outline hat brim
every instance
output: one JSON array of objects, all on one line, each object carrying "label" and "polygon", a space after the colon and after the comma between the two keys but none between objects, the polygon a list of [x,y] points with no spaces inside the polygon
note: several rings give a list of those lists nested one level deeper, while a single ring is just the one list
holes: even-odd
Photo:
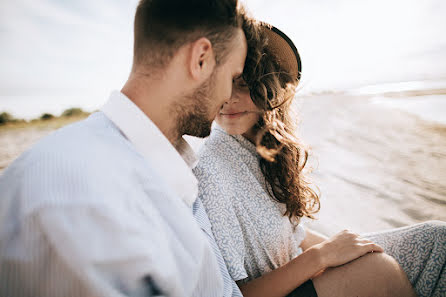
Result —
[{"label": "hat brim", "polygon": [[296,47],[290,38],[284,33],[275,27],[270,25],[266,23],[262,23],[262,28],[264,28],[264,32],[268,40],[267,46],[271,51],[278,59],[279,64],[281,68],[284,71],[290,74],[290,76],[298,82],[301,79],[302,65],[300,56]]}]

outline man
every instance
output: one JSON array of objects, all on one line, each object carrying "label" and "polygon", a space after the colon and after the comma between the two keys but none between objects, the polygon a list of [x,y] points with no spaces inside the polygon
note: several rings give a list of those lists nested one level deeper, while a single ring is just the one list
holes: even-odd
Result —
[{"label": "man", "polygon": [[202,231],[192,216],[192,207],[198,219],[206,222],[207,218],[200,205],[194,204],[197,192],[196,181],[188,165],[195,163],[190,149],[181,136],[185,134],[201,137],[209,136],[211,123],[222,105],[231,95],[233,80],[241,75],[247,50],[246,38],[241,28],[243,17],[236,0],[197,0],[193,1],[173,0],[141,0],[137,8],[135,19],[134,61],[131,73],[121,92],[114,92],[103,108],[82,122],[60,129],[40,142],[17,159],[4,173],[0,181],[0,296],[227,296],[240,294],[236,285],[232,283],[209,230]]}]

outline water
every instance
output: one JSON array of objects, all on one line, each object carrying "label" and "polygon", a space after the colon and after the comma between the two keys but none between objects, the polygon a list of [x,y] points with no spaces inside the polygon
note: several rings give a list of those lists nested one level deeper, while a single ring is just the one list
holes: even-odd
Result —
[{"label": "water", "polygon": [[[424,120],[446,125],[446,80],[432,80],[428,81],[414,81],[391,83],[387,83],[364,86],[347,92],[348,94],[367,97],[372,96],[372,102],[389,108],[398,109],[416,115]],[[6,111],[17,118],[22,118],[28,120],[39,117],[44,113],[50,113],[54,115],[60,115],[64,110],[74,107],[78,107],[90,112],[99,109],[108,97],[108,93],[104,91],[102,93],[98,92],[94,92],[83,94],[41,95],[0,95],[0,112]]]},{"label": "water", "polygon": [[417,116],[425,121],[434,122],[441,125],[446,125],[446,95],[426,95],[422,96],[399,98],[395,99],[382,96],[373,97],[371,101],[375,104],[379,104],[386,107],[401,110]]},{"label": "water", "polygon": [[437,91],[442,91],[446,90],[446,80],[437,80],[411,81],[394,82],[390,83],[386,83],[371,85],[364,86],[350,91],[350,93],[360,95],[372,95],[385,94],[394,95],[398,93],[412,93],[420,92],[429,93]]},{"label": "water", "polygon": [[348,94],[359,96],[372,97],[371,102],[387,108],[395,109],[409,113],[416,116],[424,121],[436,123],[442,125],[446,125],[446,80],[434,80],[430,81],[411,81],[373,85],[366,86],[349,91]]},{"label": "water", "polygon": [[[379,86],[380,90],[361,95],[351,95],[343,93],[314,96],[300,97],[296,105],[299,110],[300,131],[302,138],[312,149],[309,165],[315,168],[313,177],[322,194],[322,208],[319,222],[328,229],[329,233],[348,228],[360,233],[402,226],[432,219],[446,220],[446,127],[435,123],[442,122],[446,99],[444,94],[434,94],[442,90],[442,85],[426,88],[420,85],[404,83],[398,87],[386,85]],[[73,106],[78,106],[88,110],[98,108],[108,96],[30,96],[2,97],[0,106],[16,112],[18,116],[30,118],[45,112],[60,113],[63,109]],[[21,153],[46,134],[51,133],[51,129],[42,129],[31,126],[26,129],[0,129],[0,171],[7,166]],[[197,148],[203,140],[194,139],[193,147]]]}]

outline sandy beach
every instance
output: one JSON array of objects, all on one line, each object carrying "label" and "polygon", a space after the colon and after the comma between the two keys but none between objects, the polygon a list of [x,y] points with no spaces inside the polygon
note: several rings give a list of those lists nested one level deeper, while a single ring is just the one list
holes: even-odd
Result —
[{"label": "sandy beach", "polygon": [[[322,193],[321,208],[317,221],[308,223],[312,228],[329,235],[346,228],[361,233],[398,227],[433,219],[446,221],[446,126],[423,120],[406,112],[375,103],[371,96],[360,96],[329,94],[297,98],[297,102],[301,137],[311,148],[310,166],[314,167],[313,178]],[[27,127],[17,128],[0,127],[0,172],[4,170],[12,161],[42,137],[52,132],[56,128],[31,125]],[[195,148],[200,143],[196,141]]]},{"label": "sandy beach", "polygon": [[446,127],[433,122],[427,121],[409,113],[383,105],[375,104],[372,96],[357,96],[340,95],[336,96],[314,96],[301,99],[299,106],[301,123],[301,137],[313,149],[310,164],[314,169],[314,180],[322,192],[321,210],[318,216],[319,220],[311,224],[320,231],[326,234],[332,234],[345,228],[361,233],[375,231],[403,226],[429,220],[446,220]]},{"label": "sandy beach", "polygon": [[84,119],[89,114],[81,112],[81,114],[65,117],[64,116],[56,117],[50,120],[36,120],[26,123],[19,122],[2,126],[0,124],[0,175],[4,170],[5,168],[23,152],[30,148],[35,143],[40,139],[59,128],[71,123]]}]

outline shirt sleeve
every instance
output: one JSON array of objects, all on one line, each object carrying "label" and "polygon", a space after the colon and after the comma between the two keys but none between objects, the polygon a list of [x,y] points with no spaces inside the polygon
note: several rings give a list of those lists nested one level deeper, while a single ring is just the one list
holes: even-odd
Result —
[{"label": "shirt sleeve", "polygon": [[[174,261],[167,253],[168,247],[164,245],[165,241],[162,234],[145,230],[143,234],[133,220],[122,217],[123,213],[112,209],[91,207],[49,207],[37,211],[23,222],[15,237],[1,247],[5,249],[2,253],[0,278],[2,283],[8,284],[0,289],[0,296],[151,296],[174,295],[176,267]],[[156,244],[147,244],[147,236],[151,237]]]}]

